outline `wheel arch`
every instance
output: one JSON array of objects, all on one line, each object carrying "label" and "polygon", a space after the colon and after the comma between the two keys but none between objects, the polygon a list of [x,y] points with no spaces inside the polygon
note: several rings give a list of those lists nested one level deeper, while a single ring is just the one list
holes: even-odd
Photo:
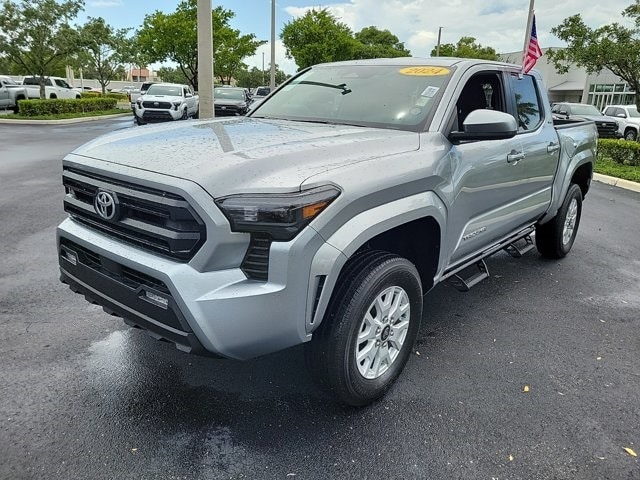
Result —
[{"label": "wheel arch", "polygon": [[307,332],[311,333],[321,323],[328,306],[335,287],[348,261],[364,251],[371,249],[387,251],[406,258],[415,265],[420,275],[424,293],[434,286],[434,279],[442,262],[442,246],[446,213],[446,208],[439,198],[432,192],[426,192],[401,199],[368,210],[352,218],[326,239],[325,243],[318,251],[312,260],[307,302],[306,324]]}]

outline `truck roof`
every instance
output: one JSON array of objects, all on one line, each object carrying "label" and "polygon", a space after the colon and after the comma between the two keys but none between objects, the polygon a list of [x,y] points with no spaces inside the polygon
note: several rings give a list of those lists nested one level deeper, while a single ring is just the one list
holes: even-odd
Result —
[{"label": "truck roof", "polygon": [[[478,59],[461,58],[451,57],[431,57],[427,58],[411,57],[400,57],[396,58],[382,58],[358,60],[353,60],[329,63],[335,65],[397,65],[399,66],[424,65],[448,67],[459,66],[463,67],[467,66],[484,64],[487,65],[496,65],[520,68],[522,66],[504,62]],[[318,65],[330,65],[328,63]]]}]

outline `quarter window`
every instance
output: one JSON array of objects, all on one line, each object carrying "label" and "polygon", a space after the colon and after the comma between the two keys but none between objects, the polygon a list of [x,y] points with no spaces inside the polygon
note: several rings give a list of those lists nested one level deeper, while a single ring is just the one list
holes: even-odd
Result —
[{"label": "quarter window", "polygon": [[541,109],[539,97],[533,78],[529,75],[524,75],[520,77],[516,75],[511,75],[511,85],[515,98],[515,102],[517,110],[517,119],[519,128],[519,132],[528,132],[536,129],[542,123]]}]

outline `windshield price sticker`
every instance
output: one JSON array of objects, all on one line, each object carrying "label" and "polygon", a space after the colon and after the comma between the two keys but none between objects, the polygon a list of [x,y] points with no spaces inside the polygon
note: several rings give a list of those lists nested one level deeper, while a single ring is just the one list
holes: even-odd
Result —
[{"label": "windshield price sticker", "polygon": [[399,73],[404,75],[423,76],[435,76],[446,75],[450,73],[449,69],[441,67],[429,66],[416,66],[414,67],[407,67],[400,70],[399,69]]}]

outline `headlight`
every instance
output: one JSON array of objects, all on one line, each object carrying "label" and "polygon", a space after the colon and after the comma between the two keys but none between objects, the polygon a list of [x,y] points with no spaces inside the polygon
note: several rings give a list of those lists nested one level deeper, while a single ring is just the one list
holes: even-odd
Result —
[{"label": "headlight", "polygon": [[179,101],[175,101],[171,103],[173,104],[175,110],[177,111],[180,106],[183,103]]},{"label": "headlight", "polygon": [[332,186],[325,186],[291,194],[247,194],[233,195],[217,199],[216,203],[230,222],[232,231],[253,233],[260,232],[269,234],[273,240],[287,241],[292,239],[310,222],[318,215],[340,194],[340,190]]}]

